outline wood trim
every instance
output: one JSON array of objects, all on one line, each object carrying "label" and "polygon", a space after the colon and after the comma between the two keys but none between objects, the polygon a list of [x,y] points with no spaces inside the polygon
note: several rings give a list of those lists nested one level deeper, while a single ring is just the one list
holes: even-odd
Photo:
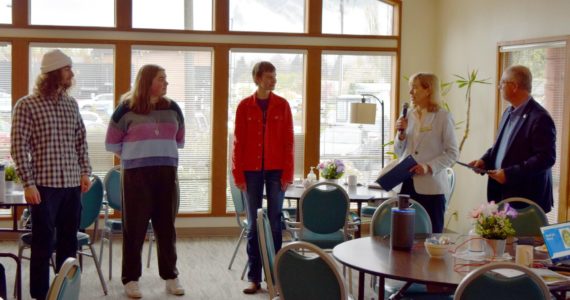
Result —
[{"label": "wood trim", "polygon": [[12,100],[13,106],[18,99],[25,96],[29,94],[28,88],[29,90],[28,82],[35,82],[35,79],[29,78],[29,42],[24,39],[15,39],[11,41],[12,45]]},{"label": "wood trim", "polygon": [[[563,126],[562,130],[559,130],[558,134],[561,134],[561,148],[560,167],[561,167],[559,191],[559,203],[558,218],[559,222],[564,222],[569,220],[570,210],[570,118],[563,118]],[[570,95],[570,36],[566,36],[565,40],[566,42],[566,58],[564,91],[564,95],[562,99],[569,99]],[[563,116],[570,116],[570,102],[566,101],[563,110]]]},{"label": "wood trim", "polygon": [[116,7],[115,22],[116,26],[116,30],[128,30],[132,29],[132,1],[126,1],[123,0],[119,1],[115,1]]},{"label": "wood trim", "polygon": [[227,79],[229,78],[229,54],[230,48],[227,46],[218,46],[214,47],[213,84],[214,89],[212,95],[212,160],[210,192],[211,198],[211,212],[212,216],[226,216],[226,186],[228,173],[227,165],[229,156],[227,152],[228,147],[227,143],[228,135],[227,123],[228,119],[229,83]]},{"label": "wood trim", "polygon": [[13,0],[12,3],[12,25],[15,27],[19,28],[26,27],[28,26],[29,18],[29,1],[27,0]]},{"label": "wood trim", "polygon": [[[501,101],[502,101],[499,89],[498,90],[497,85],[495,85],[495,108],[494,125],[493,130],[494,128],[494,140],[496,140],[498,134],[498,130],[500,119],[502,114],[501,107]],[[497,53],[496,60],[497,58],[496,82],[499,82],[504,68],[504,54],[500,52],[501,45],[497,45]]]},{"label": "wood trim", "polygon": [[320,79],[322,54],[322,50],[316,49],[309,49],[307,52],[306,70],[307,77],[305,87],[306,92],[305,99],[304,127],[305,131],[304,174],[308,174],[311,166],[316,166],[318,164],[320,156],[320,145],[319,141],[320,131],[320,119],[321,97],[321,83]]},{"label": "wood trim", "polygon": [[213,12],[214,18],[213,31],[217,33],[225,34],[229,33],[229,4],[230,0],[218,0],[213,2]]},{"label": "wood trim", "polygon": [[322,13],[321,13],[323,2],[322,0],[310,0],[306,5],[306,23],[308,27],[306,31],[308,35],[318,35],[322,34]]}]

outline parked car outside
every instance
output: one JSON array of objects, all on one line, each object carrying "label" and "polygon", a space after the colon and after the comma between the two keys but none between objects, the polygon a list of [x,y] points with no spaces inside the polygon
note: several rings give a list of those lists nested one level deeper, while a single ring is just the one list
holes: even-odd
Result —
[{"label": "parked car outside", "polygon": [[89,110],[94,111],[103,112],[109,115],[113,114],[114,104],[114,93],[102,93],[104,94],[95,95],[93,98],[89,99],[78,100],[78,105],[81,110]]}]

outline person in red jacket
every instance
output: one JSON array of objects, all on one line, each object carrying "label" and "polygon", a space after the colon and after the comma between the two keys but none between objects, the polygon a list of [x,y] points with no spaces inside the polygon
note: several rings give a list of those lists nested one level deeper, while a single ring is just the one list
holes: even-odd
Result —
[{"label": "person in red jacket", "polygon": [[247,194],[246,206],[248,222],[247,247],[249,272],[248,276],[249,286],[242,291],[247,294],[256,293],[260,288],[262,266],[257,235],[256,216],[257,209],[262,207],[264,184],[266,189],[267,201],[267,212],[272,230],[275,252],[281,248],[282,240],[282,231],[281,220],[284,192],[289,184],[293,183],[294,161],[294,139],[292,115],[290,107],[287,100],[273,93],[276,83],[276,69],[270,62],[262,61],[253,66],[252,76],[257,88],[254,94],[242,100],[237,107],[235,122],[234,143],[232,162],[232,172],[236,186]]}]

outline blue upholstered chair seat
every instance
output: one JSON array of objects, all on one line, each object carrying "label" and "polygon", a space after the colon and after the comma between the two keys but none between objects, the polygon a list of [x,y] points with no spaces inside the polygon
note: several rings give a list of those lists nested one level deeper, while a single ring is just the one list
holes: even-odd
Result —
[{"label": "blue upholstered chair seat", "polygon": [[345,235],[342,230],[338,230],[338,231],[334,233],[322,234],[316,233],[306,229],[307,228],[303,228],[301,235],[303,241],[311,243],[323,249],[332,249],[337,245],[345,241]]},{"label": "blue upholstered chair seat", "polygon": [[374,206],[369,205],[362,207],[361,211],[361,215],[364,217],[372,217],[375,211],[378,207],[379,206]]}]

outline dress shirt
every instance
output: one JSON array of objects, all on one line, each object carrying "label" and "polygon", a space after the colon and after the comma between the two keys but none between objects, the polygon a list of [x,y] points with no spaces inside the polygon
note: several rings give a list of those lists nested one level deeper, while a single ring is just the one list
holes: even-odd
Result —
[{"label": "dress shirt", "polygon": [[513,131],[520,119],[524,117],[523,113],[528,102],[531,99],[529,98],[522,104],[516,108],[509,106],[504,127],[500,140],[495,161],[495,168],[500,169],[504,158],[506,153],[507,148]]},{"label": "dress shirt", "polygon": [[56,97],[45,97],[35,94],[21,98],[16,104],[14,108],[11,132],[11,154],[16,164],[18,176],[22,179],[24,186],[37,185],[48,187],[61,188],[75,187],[80,186],[80,176],[91,174],[91,167],[89,162],[85,127],[78,109],[78,105],[74,98],[67,95],[60,95]]}]

